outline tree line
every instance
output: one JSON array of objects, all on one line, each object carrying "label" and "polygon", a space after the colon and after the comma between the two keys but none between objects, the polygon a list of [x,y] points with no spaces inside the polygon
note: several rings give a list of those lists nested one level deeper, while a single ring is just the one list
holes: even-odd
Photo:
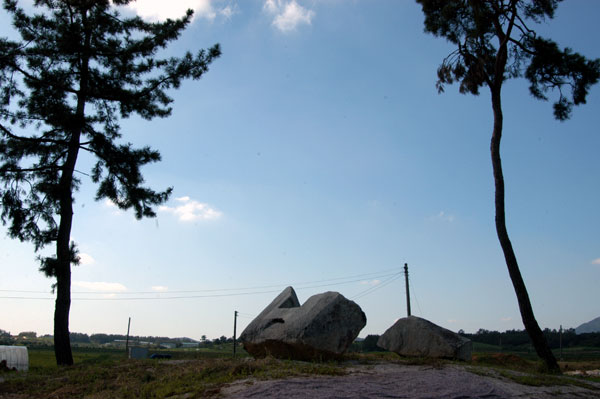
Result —
[{"label": "tree line", "polygon": [[[480,329],[474,333],[467,333],[460,329],[458,333],[474,342],[502,347],[502,349],[515,350],[532,345],[529,335],[526,330],[507,330],[503,332],[484,329]],[[577,347],[589,347],[600,348],[600,332],[577,334],[574,328],[562,330],[562,336],[560,330],[546,328],[542,332],[551,349],[559,349],[562,341],[562,348]],[[201,341],[186,337],[175,338],[156,336],[129,336],[130,342],[149,342],[154,344],[165,343],[175,343],[178,347],[185,343],[197,343],[208,346],[234,342],[232,337],[223,336],[213,339],[208,339],[203,335]],[[70,332],[70,341],[74,344],[104,345],[118,341],[125,341],[128,336],[120,334],[95,333],[90,335],[84,333]],[[386,351],[376,345],[380,335],[368,335],[362,340],[355,341],[349,351],[358,352],[369,352]],[[37,338],[37,334],[33,332],[22,332],[15,336],[4,330],[0,329],[0,345],[9,345],[24,341],[24,337],[29,340]],[[42,335],[39,339],[54,338],[50,335]]]},{"label": "tree line", "polygon": [[[480,329],[474,333],[466,333],[461,329],[458,333],[462,336],[467,338],[476,343],[486,344],[500,347],[500,349],[509,350],[517,350],[532,345],[530,337],[526,330],[508,330],[504,332],[485,330],[487,329]],[[543,334],[551,349],[560,349],[562,340],[562,348],[579,347],[589,347],[600,348],[600,332],[576,334],[575,329],[566,329],[561,332],[560,330],[545,328]],[[373,352],[386,351],[376,345],[380,335],[373,335],[368,335],[364,340],[354,342],[350,349],[355,352]]]},{"label": "tree line", "polygon": [[[531,341],[526,330],[508,330],[504,332],[492,331],[481,329],[474,334],[470,334],[459,331],[459,334],[476,342],[508,348],[516,348],[530,345]],[[562,341],[562,348],[573,347],[600,347],[600,333],[590,333],[576,334],[575,329],[566,329],[561,332],[560,330],[545,328],[543,334],[551,349],[559,349]]]},{"label": "tree line", "polygon": [[[179,337],[175,338],[160,336],[129,336],[129,342],[146,342],[154,344],[167,343],[171,343],[179,347],[184,343],[197,343],[209,346],[215,344],[232,343],[234,338],[222,336],[214,339],[209,339],[203,334],[201,341],[186,337]],[[122,334],[114,334],[98,333],[90,334],[74,332],[70,332],[70,343],[77,344],[103,345],[127,340],[127,336]],[[34,331],[21,332],[15,336],[11,335],[8,331],[0,329],[0,345],[9,345],[26,342],[31,345],[43,344],[43,340],[52,340],[54,337],[48,334],[39,336]]]}]

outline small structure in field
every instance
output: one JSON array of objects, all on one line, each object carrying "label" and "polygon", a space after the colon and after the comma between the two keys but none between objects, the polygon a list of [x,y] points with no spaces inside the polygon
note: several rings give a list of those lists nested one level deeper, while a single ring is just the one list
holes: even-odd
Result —
[{"label": "small structure in field", "polygon": [[148,357],[148,348],[144,347],[129,347],[129,358],[132,359],[147,359]]},{"label": "small structure in field", "polygon": [[23,346],[0,346],[0,362],[5,365],[5,367],[11,370],[28,371],[29,366],[29,362],[28,353],[27,347]]}]

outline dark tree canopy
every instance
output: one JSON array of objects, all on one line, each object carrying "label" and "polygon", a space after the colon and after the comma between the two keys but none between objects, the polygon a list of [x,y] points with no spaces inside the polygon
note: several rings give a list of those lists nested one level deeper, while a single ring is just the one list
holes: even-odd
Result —
[{"label": "dark tree canopy", "polygon": [[459,83],[460,93],[478,95],[484,85],[490,90],[494,122],[490,149],[495,183],[495,219],[496,229],[517,298],[523,322],[537,353],[544,361],[549,371],[558,372],[559,367],[535,318],[528,294],[506,226],[505,205],[505,190],[500,151],[500,146],[503,129],[503,117],[501,93],[503,83],[510,78],[525,77],[529,82],[529,91],[536,99],[547,100],[551,92],[557,92],[557,98],[554,104],[554,117],[559,120],[567,120],[570,116],[574,105],[584,104],[590,87],[600,79],[600,59],[589,60],[568,48],[562,50],[554,41],[539,36],[532,26],[553,17],[560,0],[418,0],[425,16],[425,31],[446,39],[456,47],[442,62],[437,71],[438,78],[437,85],[438,91],[443,92],[446,84]]},{"label": "dark tree canopy", "polygon": [[[137,218],[156,216],[152,208],[168,199],[171,189],[156,191],[144,185],[141,166],[161,160],[159,152],[148,147],[138,148],[123,140],[119,124],[120,120],[136,114],[146,119],[170,116],[173,99],[168,94],[169,89],[177,89],[184,79],[198,79],[206,73],[211,62],[221,55],[219,45],[180,57],[160,58],[160,51],[179,37],[193,17],[191,9],[180,19],[150,24],[137,17],[122,17],[116,7],[127,5],[132,0],[35,0],[36,15],[28,15],[15,0],[4,0],[4,10],[12,16],[14,28],[22,38],[18,41],[0,38],[0,177],[1,219],[11,237],[34,243],[36,251],[51,243],[56,243],[56,256],[41,258],[41,271],[57,279],[57,308],[68,307],[70,303],[70,265],[78,262],[77,252],[70,238],[73,213],[73,195],[82,183],[81,176],[89,175],[97,185],[96,200],[108,198],[122,209],[133,209]],[[80,151],[90,153],[96,159],[92,170],[78,173],[76,166]],[[62,335],[68,341],[68,331],[56,331],[59,314],[55,314],[55,338]]]},{"label": "dark tree canopy", "polygon": [[[14,25],[22,37],[21,43],[0,39],[0,88],[2,96],[0,112],[2,137],[0,143],[0,170],[4,184],[2,192],[2,219],[9,224],[9,234],[17,239],[33,241],[38,249],[56,239],[57,187],[69,150],[70,139],[75,132],[81,133],[85,141],[78,142],[78,148],[94,155],[98,159],[91,172],[92,180],[99,184],[96,199],[108,198],[123,209],[134,207],[136,218],[155,215],[152,207],[166,199],[170,191],[157,192],[145,187],[139,167],[160,160],[160,153],[147,147],[136,149],[129,143],[117,144],[122,135],[119,126],[119,117],[125,118],[135,113],[147,119],[170,116],[172,99],[165,92],[171,88],[178,88],[184,78],[200,78],[212,60],[221,53],[218,46],[179,58],[155,59],[156,52],[178,37],[190,20],[191,12],[180,20],[161,23],[147,23],[138,18],[121,19],[118,13],[110,8],[109,1],[37,1],[35,5],[48,7],[53,13],[29,16],[17,7],[17,1],[5,1],[5,9],[14,15]],[[73,180],[73,191],[79,186],[80,179]],[[125,4],[130,1],[117,1],[113,3]]]},{"label": "dark tree canopy", "polygon": [[499,86],[508,78],[524,77],[530,82],[529,91],[535,98],[548,101],[548,92],[555,90],[559,97],[554,103],[554,116],[561,121],[570,118],[573,105],[585,104],[589,88],[600,79],[600,59],[589,60],[569,48],[562,49],[552,40],[538,36],[531,25],[553,18],[560,0],[511,1],[503,0],[417,0],[422,6],[425,17],[425,31],[445,38],[456,46],[456,50],[446,57],[438,69],[438,90],[443,91],[446,84],[459,83],[461,93],[478,95],[482,86]]}]

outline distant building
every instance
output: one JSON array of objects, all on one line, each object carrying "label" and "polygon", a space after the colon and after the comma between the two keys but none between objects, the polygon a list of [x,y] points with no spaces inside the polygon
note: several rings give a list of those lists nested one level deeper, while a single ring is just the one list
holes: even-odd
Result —
[{"label": "distant building", "polygon": [[162,348],[167,349],[174,349],[176,348],[176,344],[174,343],[161,343],[158,345]]},{"label": "distant building", "polygon": [[136,347],[130,347],[129,350],[129,358],[132,359],[146,359],[148,356],[148,348]]},{"label": "distant building", "polygon": [[199,343],[195,342],[183,342],[182,345],[183,348],[197,348],[199,345]]},{"label": "distant building", "polygon": [[[120,340],[115,340],[111,342],[104,344],[104,346],[108,346],[125,347],[128,341],[119,339]],[[141,346],[149,346],[147,347],[154,345],[152,342],[140,341],[129,340],[128,342],[130,346],[136,345]]]}]

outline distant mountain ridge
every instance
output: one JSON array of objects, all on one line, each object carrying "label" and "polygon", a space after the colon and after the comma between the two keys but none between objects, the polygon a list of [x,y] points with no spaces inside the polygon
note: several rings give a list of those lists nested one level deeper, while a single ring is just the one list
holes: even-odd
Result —
[{"label": "distant mountain ridge", "polygon": [[600,332],[600,317],[598,317],[586,323],[584,323],[579,326],[575,329],[576,334],[589,333]]}]

